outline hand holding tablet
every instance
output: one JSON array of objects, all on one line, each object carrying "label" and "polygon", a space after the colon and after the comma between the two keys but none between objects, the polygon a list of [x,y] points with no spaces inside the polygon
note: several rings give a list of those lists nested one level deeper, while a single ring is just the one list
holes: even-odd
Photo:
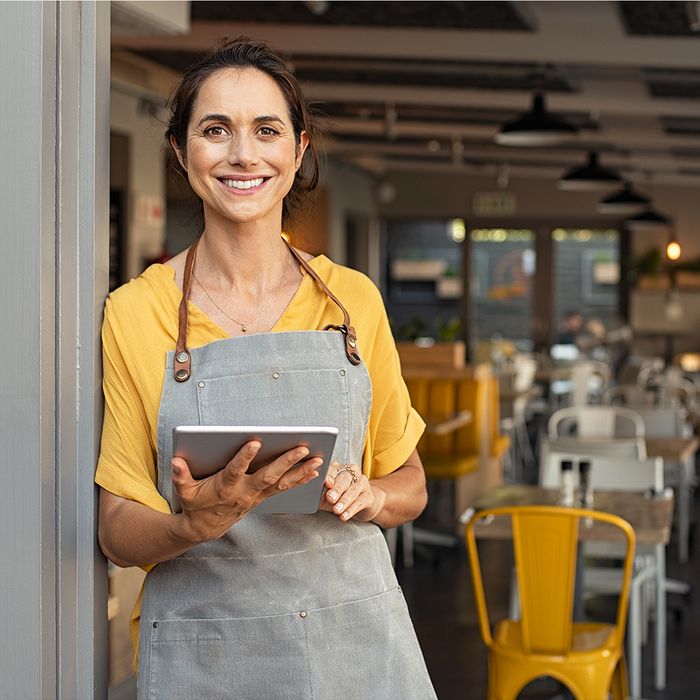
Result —
[{"label": "hand holding tablet", "polygon": [[[303,462],[315,457],[324,459],[318,470],[319,476],[304,484],[270,496],[253,508],[250,512],[256,514],[313,513],[317,510],[338,432],[338,428],[327,426],[178,426],[173,431],[173,457],[180,457],[186,461],[194,479],[204,479],[220,471],[250,441],[259,441],[262,446],[245,473],[250,474],[301,445],[309,450]],[[182,510],[174,488],[173,493],[173,512]]]}]

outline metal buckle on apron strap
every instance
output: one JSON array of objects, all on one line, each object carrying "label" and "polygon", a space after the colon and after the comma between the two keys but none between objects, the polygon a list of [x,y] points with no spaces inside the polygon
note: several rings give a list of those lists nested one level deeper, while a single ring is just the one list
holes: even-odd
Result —
[{"label": "metal buckle on apron strap", "polygon": [[361,363],[361,359],[356,350],[357,344],[356,334],[353,327],[345,324],[335,325],[329,324],[324,327],[324,330],[335,330],[339,331],[344,335],[345,343],[345,350],[348,360],[354,365],[358,365]]},{"label": "metal buckle on apron strap", "polygon": [[191,360],[190,353],[186,350],[176,351],[174,359],[174,377],[176,381],[181,382],[187,381],[191,375]]}]

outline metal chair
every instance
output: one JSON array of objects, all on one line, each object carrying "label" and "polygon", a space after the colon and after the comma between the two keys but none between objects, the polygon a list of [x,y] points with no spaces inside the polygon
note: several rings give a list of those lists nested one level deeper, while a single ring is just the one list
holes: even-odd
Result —
[{"label": "metal chair", "polygon": [[[528,683],[541,676],[550,676],[565,684],[578,700],[604,700],[611,691],[615,700],[627,699],[628,691],[623,643],[632,572],[635,536],[631,526],[619,517],[596,511],[548,506],[534,507],[490,508],[477,513],[467,525],[465,533],[481,635],[489,653],[488,700],[513,700]],[[572,621],[580,522],[583,518],[605,523],[619,529],[627,546],[615,625]],[[517,582],[521,603],[521,618],[517,620],[503,619],[492,628],[488,613],[475,532],[476,525],[491,518],[504,516],[511,517]]]},{"label": "metal chair", "polygon": [[[641,695],[641,648],[645,638],[649,608],[656,611],[656,627],[655,649],[657,682],[665,677],[665,644],[666,614],[665,593],[668,589],[664,564],[665,551],[663,545],[656,545],[652,548],[641,546],[636,554],[629,615],[628,652],[631,691],[634,697]],[[559,485],[561,460],[579,461],[585,459],[591,463],[590,479],[594,489],[624,490],[641,491],[660,494],[664,491],[663,460],[659,457],[643,459],[619,454],[615,456],[592,452],[550,451],[542,465],[540,475],[540,486],[555,488]],[[617,581],[609,575],[611,570],[589,567],[585,569],[584,590],[597,594],[616,592],[618,585]],[[584,554],[597,558],[620,559],[623,554],[615,543],[605,542],[587,542]],[[656,600],[644,598],[647,582],[657,581]]]}]

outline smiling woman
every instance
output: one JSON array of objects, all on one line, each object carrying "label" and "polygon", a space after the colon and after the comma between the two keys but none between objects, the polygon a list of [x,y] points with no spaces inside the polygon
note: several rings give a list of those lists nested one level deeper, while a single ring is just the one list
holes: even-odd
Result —
[{"label": "smiling woman", "polygon": [[[138,646],[138,698],[344,699],[348,696],[375,699],[429,700],[435,696],[379,526],[392,527],[417,517],[426,504],[425,474],[415,448],[425,425],[411,407],[381,297],[372,283],[360,273],[295,249],[281,229],[286,215],[301,194],[315,187],[318,177],[313,124],[297,83],[282,60],[265,44],[238,38],[219,47],[186,73],[174,97],[167,138],[188,181],[203,203],[205,230],[196,243],[163,265],[154,265],[108,298],[103,329],[105,416],[96,482],[101,486],[99,540],[106,555],[120,566],[140,565],[149,569],[133,629]],[[194,481],[186,461],[173,457],[172,432],[179,425],[310,425],[338,427],[338,437],[316,514],[253,515],[251,511],[265,499],[318,478],[321,462],[301,444],[258,470],[248,470],[262,443],[253,439],[213,476]],[[183,508],[171,512],[175,497]]]}]

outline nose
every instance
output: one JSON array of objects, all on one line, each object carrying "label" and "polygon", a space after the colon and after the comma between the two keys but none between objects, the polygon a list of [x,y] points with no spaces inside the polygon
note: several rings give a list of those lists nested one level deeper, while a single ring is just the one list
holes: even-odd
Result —
[{"label": "nose", "polygon": [[231,139],[229,143],[228,160],[228,164],[247,168],[257,163],[259,159],[256,140],[252,134],[242,134],[238,133],[236,137]]}]

